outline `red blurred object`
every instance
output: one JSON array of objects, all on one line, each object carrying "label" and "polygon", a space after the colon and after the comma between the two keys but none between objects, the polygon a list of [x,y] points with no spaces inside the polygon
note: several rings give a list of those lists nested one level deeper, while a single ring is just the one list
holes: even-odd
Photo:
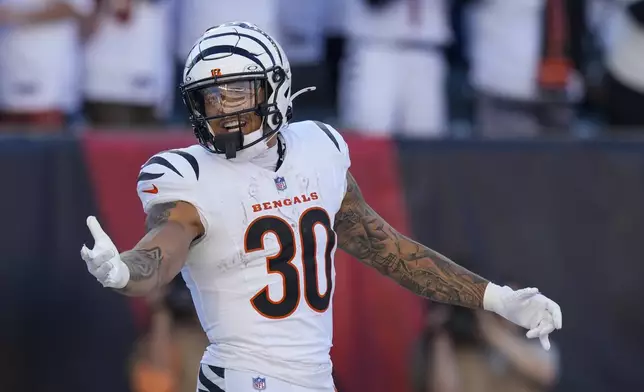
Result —
[{"label": "red blurred object", "polygon": [[0,127],[5,126],[20,126],[29,128],[30,132],[36,131],[40,133],[55,133],[60,132],[65,124],[65,116],[61,111],[53,110],[52,111],[48,111],[29,113],[18,113],[0,112]]}]

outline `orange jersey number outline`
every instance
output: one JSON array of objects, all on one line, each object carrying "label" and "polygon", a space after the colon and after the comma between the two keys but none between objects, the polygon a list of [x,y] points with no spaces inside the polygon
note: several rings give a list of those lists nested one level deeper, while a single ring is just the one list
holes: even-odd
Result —
[{"label": "orange jersey number outline", "polygon": [[[247,253],[264,250],[264,237],[269,233],[273,233],[276,237],[279,245],[279,252],[275,255],[267,258],[267,273],[277,273],[282,276],[283,290],[283,297],[278,301],[272,301],[268,294],[268,284],[250,299],[250,303],[257,312],[263,316],[272,319],[280,319],[288,317],[297,309],[302,295],[299,282],[300,272],[293,263],[296,253],[297,240],[294,232],[290,225],[281,218],[269,215],[256,218],[249,226],[244,237],[244,246]],[[320,207],[312,207],[303,212],[299,220],[299,242],[302,247],[301,255],[302,259],[304,286],[304,297],[307,304],[314,312],[323,313],[328,309],[330,302],[333,285],[332,276],[332,257],[336,242],[336,234],[333,230],[328,212]],[[318,244],[314,229],[317,225],[321,225],[326,231],[326,240],[324,256],[324,268],[327,284],[325,293],[319,293],[317,252]]]}]

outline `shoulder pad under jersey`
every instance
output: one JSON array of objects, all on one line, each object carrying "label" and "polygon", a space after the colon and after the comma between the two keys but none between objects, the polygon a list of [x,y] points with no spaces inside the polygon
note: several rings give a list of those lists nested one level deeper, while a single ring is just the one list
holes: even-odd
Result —
[{"label": "shoulder pad under jersey", "polygon": [[198,205],[198,190],[197,186],[200,175],[199,163],[193,154],[184,149],[163,151],[154,155],[142,166],[137,179],[137,193],[143,205],[146,214],[151,206],[160,203],[182,200]]}]

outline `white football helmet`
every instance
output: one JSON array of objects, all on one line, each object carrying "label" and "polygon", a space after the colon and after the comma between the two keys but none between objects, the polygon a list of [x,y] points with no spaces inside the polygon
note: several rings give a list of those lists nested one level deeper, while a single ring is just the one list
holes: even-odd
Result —
[{"label": "white football helmet", "polygon": [[[188,109],[195,134],[201,145],[213,153],[225,153],[227,158],[235,158],[240,150],[254,155],[265,148],[266,141],[286,124],[292,116],[291,71],[286,55],[278,43],[254,24],[243,22],[230,22],[208,29],[193,47],[186,61],[182,83],[180,87],[184,101]],[[244,135],[242,129],[255,118],[254,113],[261,118],[261,126]]]}]

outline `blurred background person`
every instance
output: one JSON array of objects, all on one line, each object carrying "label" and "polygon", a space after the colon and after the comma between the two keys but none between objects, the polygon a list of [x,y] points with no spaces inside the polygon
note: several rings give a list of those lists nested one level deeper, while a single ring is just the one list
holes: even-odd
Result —
[{"label": "blurred background person", "polygon": [[543,392],[552,390],[557,380],[558,368],[558,352],[554,344],[549,352],[526,338],[523,331],[514,327],[498,317],[464,308],[459,308],[436,304],[430,304],[427,327],[422,337],[416,365],[416,391],[421,392]]},{"label": "blurred background person", "polygon": [[396,133],[411,137],[436,137],[447,135],[447,98],[446,89],[447,67],[444,48],[451,39],[448,0],[346,0],[347,48],[344,60],[340,103],[340,114],[343,125],[355,131],[370,135],[388,135]]},{"label": "blurred background person", "polygon": [[329,106],[330,84],[328,80],[327,68],[324,63],[325,53],[325,23],[326,13],[329,3],[322,1],[278,0],[279,7],[278,18],[281,39],[280,43],[288,55],[293,74],[297,75],[292,81],[292,90],[296,91],[311,86],[316,86],[315,94],[306,94],[298,98],[297,113],[299,118],[306,118],[312,116],[321,119],[327,118],[331,115]]},{"label": "blurred background person", "polygon": [[201,328],[188,290],[183,279],[179,275],[166,287],[147,299],[149,306],[149,325],[146,331],[135,347],[132,360],[132,392],[194,392],[197,388],[196,374],[198,373],[200,361],[208,342],[205,334]]},{"label": "blurred background person", "polygon": [[340,63],[344,54],[345,34],[345,13],[346,3],[342,0],[333,0],[309,2],[294,0],[279,0],[278,20],[282,46],[288,54],[293,73],[298,76],[293,79],[293,92],[313,85],[317,88],[314,94],[306,94],[298,98],[297,109],[294,114],[294,121],[307,118],[314,117],[334,125],[338,124],[337,111],[340,76]]},{"label": "blurred background person", "polygon": [[340,92],[341,74],[341,68],[342,60],[345,55],[347,22],[345,20],[347,0],[327,0],[323,2],[326,4],[324,22],[325,49],[324,66],[327,72],[327,76],[329,92],[329,100],[333,110],[333,115],[336,119],[328,118],[331,125],[338,124],[338,101]]},{"label": "blurred background person", "polygon": [[173,39],[170,33],[175,29],[171,19],[175,0],[98,0],[98,6],[90,23],[84,57],[85,61],[86,77],[84,84],[85,106],[85,115],[93,126],[119,126],[123,127],[140,126],[147,127],[155,125],[171,110],[174,96],[172,54]]},{"label": "blurred background person", "polygon": [[472,0],[468,12],[468,41],[470,57],[470,82],[475,91],[474,118],[475,133],[485,137],[532,137],[554,129],[565,132],[575,119],[575,105],[581,101],[584,95],[583,75],[584,71],[583,41],[586,36],[586,1],[552,0]]},{"label": "blurred background person", "polygon": [[644,125],[644,69],[644,0],[617,0],[611,3],[618,5],[616,15],[611,21],[611,30],[606,49],[605,62],[607,70],[604,81],[604,106],[607,124],[612,127],[611,131],[624,130],[638,132],[637,127]]},{"label": "blurred background person", "polygon": [[424,329],[415,348],[411,364],[414,392],[461,392],[459,370],[455,356],[454,342],[446,326],[452,315],[451,307],[438,304],[430,304],[427,311]]},{"label": "blurred background person", "polygon": [[82,19],[90,15],[94,7],[94,0],[2,0],[0,4],[0,128],[9,128],[19,126],[21,131],[32,130],[43,132],[60,131],[66,123],[67,117],[79,109],[81,97],[82,70],[80,26]]}]

